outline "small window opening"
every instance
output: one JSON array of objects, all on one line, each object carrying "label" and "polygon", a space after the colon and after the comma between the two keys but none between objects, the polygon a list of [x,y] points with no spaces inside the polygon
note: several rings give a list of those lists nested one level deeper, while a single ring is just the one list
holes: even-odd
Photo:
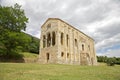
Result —
[{"label": "small window opening", "polygon": [[67,39],[67,47],[68,45],[69,37],[67,33],[67,37],[66,35]]},{"label": "small window opening", "polygon": [[61,33],[61,43],[63,46],[63,33]]},{"label": "small window opening", "polygon": [[69,58],[69,53],[67,53],[67,58]]},{"label": "small window opening", "polygon": [[82,49],[84,52],[84,45],[82,43]]},{"label": "small window opening", "polygon": [[77,39],[75,39],[75,45],[77,48]]},{"label": "small window opening", "polygon": [[55,32],[52,32],[52,44],[54,47],[55,43]]},{"label": "small window opening", "polygon": [[64,55],[63,51],[61,54],[61,57],[65,56]]},{"label": "small window opening", "polygon": [[51,43],[51,39],[50,32],[47,37],[47,47],[50,47]]}]

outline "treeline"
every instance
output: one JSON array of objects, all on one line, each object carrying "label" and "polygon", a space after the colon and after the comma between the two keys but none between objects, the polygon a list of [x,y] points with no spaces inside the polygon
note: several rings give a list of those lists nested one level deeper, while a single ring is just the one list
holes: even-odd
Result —
[{"label": "treeline", "polygon": [[15,6],[9,6],[11,7],[5,6],[1,6],[0,4],[0,59],[3,58],[5,59],[6,57],[6,59],[11,58],[16,58],[20,57],[21,59],[22,55],[17,54],[22,51],[24,51],[36,53],[38,54],[39,52],[39,39],[36,38],[22,32],[23,31],[25,31],[26,27],[26,23],[28,23],[28,18],[26,17],[23,9],[21,9],[21,6],[17,4],[13,5]]},{"label": "treeline", "polygon": [[116,57],[112,57],[102,56],[97,56],[97,61],[99,62],[103,62],[107,64],[107,65],[114,66],[112,65],[116,64],[120,65],[120,58]]}]

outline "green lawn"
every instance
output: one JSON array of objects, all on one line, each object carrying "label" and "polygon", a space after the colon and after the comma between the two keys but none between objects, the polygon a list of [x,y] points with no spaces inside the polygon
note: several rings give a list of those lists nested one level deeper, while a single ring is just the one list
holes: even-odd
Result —
[{"label": "green lawn", "polygon": [[46,64],[30,63],[0,63],[0,80],[120,80],[120,66],[107,66],[103,65],[97,66],[86,66],[72,65],[68,65],[52,64]]}]

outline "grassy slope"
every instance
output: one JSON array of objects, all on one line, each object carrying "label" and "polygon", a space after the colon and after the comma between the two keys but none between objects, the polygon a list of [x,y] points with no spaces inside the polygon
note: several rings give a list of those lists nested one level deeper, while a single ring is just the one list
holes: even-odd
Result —
[{"label": "grassy slope", "polygon": [[38,59],[38,54],[36,54],[28,52],[22,52],[18,54],[22,54],[23,55],[24,61],[22,62],[31,63],[36,63],[36,62]]},{"label": "grassy slope", "polygon": [[87,66],[71,65],[67,65],[51,64],[38,64],[32,63],[34,64],[22,63],[0,63],[0,80],[120,80],[120,66],[111,66],[113,67],[109,66]]},{"label": "grassy slope", "polygon": [[27,52],[22,52],[18,54],[22,54],[24,58],[37,58],[38,56],[38,54]]}]

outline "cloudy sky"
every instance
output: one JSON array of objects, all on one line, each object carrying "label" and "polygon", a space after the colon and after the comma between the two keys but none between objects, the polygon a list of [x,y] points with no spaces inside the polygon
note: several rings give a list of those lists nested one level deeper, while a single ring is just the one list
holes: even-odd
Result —
[{"label": "cloudy sky", "polygon": [[43,23],[49,18],[59,18],[67,22],[72,25],[86,34],[90,36],[95,40],[95,44],[96,50],[97,55],[117,56],[119,56],[120,58],[120,0],[0,0],[0,4],[4,6],[10,6],[15,4],[16,3],[20,4],[25,11],[26,16],[29,18],[29,23],[27,24],[27,28],[26,32],[30,34],[39,38],[40,38],[40,33],[41,29],[40,28]]}]

